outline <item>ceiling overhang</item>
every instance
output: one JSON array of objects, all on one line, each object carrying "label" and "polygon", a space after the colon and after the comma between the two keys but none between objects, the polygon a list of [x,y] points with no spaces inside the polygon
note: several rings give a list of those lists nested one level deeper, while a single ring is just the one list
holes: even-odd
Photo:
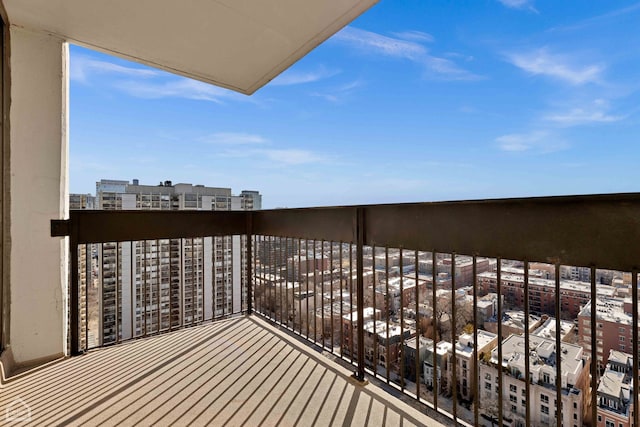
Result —
[{"label": "ceiling overhang", "polygon": [[55,35],[74,43],[246,94],[252,94],[377,2],[376,0],[114,0],[2,0],[10,24]]}]

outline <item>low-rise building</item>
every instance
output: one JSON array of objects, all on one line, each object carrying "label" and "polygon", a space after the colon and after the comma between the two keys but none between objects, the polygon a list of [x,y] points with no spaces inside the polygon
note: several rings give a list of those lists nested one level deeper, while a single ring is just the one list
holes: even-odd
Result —
[{"label": "low-rise building", "polygon": [[600,379],[597,390],[597,427],[630,427],[632,424],[633,403],[632,394],[632,367],[633,360],[631,355],[626,353],[620,352],[612,349],[609,354],[608,361],[606,368]]},{"label": "low-rise building", "polygon": [[474,333],[465,333],[460,335],[455,348],[457,365],[458,369],[456,373],[456,377],[458,385],[458,390],[461,398],[468,401],[472,401],[475,397],[475,381],[473,381],[473,374],[475,365],[477,361],[482,355],[491,351],[497,344],[497,334],[482,330],[477,330],[477,355],[474,359]]},{"label": "low-rise building", "polygon": [[[433,340],[430,345],[427,341],[423,367],[423,378],[426,385],[430,390],[447,395],[451,393],[450,382],[448,374],[451,356],[451,351],[453,346],[450,342],[444,341],[438,342],[435,346],[435,352],[433,346]],[[437,385],[433,383],[434,369],[435,369]]]},{"label": "low-rise building", "polygon": [[[357,355],[357,337],[358,311],[356,310],[343,315],[342,318],[342,345],[343,353],[349,355]],[[381,317],[381,311],[372,307],[365,307],[363,310],[363,318],[364,324],[373,319],[379,320]],[[365,350],[367,347],[366,342],[365,344]],[[384,322],[375,322],[381,324]]]},{"label": "low-rise building", "polygon": [[[530,345],[529,366],[531,382],[529,396],[526,395],[525,372],[525,335],[512,335],[502,342],[502,361],[498,360],[498,348],[492,349],[490,361],[479,364],[480,398],[480,411],[490,416],[493,406],[499,402],[497,385],[499,380],[498,371],[500,365],[503,370],[501,395],[502,393],[503,414],[512,421],[511,425],[525,426],[526,404],[531,405],[531,424],[536,425],[555,425],[558,412],[556,402],[556,383],[562,388],[562,424],[566,426],[582,426],[588,393],[586,393],[589,379],[588,356],[584,354],[582,347],[564,342],[558,350],[555,341],[540,337],[530,336]],[[556,378],[556,353],[561,350],[561,378]]]}]

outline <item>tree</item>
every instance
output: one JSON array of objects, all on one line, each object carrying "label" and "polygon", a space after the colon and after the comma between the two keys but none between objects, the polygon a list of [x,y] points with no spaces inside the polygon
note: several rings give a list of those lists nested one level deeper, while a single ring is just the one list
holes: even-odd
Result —
[{"label": "tree", "polygon": [[433,319],[429,317],[421,317],[418,323],[419,333],[423,336],[431,339],[438,343],[440,336],[435,332],[437,332],[433,326]]},{"label": "tree", "polygon": [[472,334],[474,332],[474,328],[472,323],[467,323],[463,328],[463,332],[468,334]]},{"label": "tree", "polygon": [[[450,337],[452,325],[451,319],[452,307],[452,292],[441,292],[436,299],[436,306],[433,311],[435,319],[437,319],[437,332],[439,337]],[[465,298],[457,297],[455,304],[455,324],[456,328],[455,333],[456,336],[463,332],[467,326],[473,321],[473,302]],[[471,326],[471,331],[474,329]]]}]

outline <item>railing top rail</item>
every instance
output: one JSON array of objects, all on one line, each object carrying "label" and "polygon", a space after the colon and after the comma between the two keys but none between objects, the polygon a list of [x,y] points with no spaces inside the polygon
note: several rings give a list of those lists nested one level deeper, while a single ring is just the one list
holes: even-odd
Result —
[{"label": "railing top rail", "polygon": [[140,210],[132,211],[128,210],[120,211],[92,210],[71,210],[68,225],[68,235],[75,238],[76,244],[142,240],[151,239],[190,238],[209,236],[240,235],[247,233],[246,212],[240,211],[156,211]]},{"label": "railing top rail", "polygon": [[69,222],[53,235],[73,235],[77,243],[91,243],[134,240],[195,237],[240,234],[259,234],[349,242],[357,242],[358,212],[362,212],[364,244],[494,257],[614,269],[629,271],[640,267],[640,193],[613,194],[417,203],[388,204],[244,211],[71,211]]},{"label": "railing top rail", "polygon": [[483,200],[350,206],[337,207],[270,210],[255,212],[253,220],[253,233],[352,242],[356,241],[356,218],[358,210],[364,211],[364,244],[385,247],[401,247],[420,250],[445,252],[582,266],[592,266],[629,271],[640,267],[640,193],[612,194]]}]

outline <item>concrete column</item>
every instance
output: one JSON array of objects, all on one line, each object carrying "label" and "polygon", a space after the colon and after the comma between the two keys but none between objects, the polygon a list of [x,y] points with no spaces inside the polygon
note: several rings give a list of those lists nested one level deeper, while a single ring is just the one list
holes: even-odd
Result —
[{"label": "concrete column", "polygon": [[66,351],[66,317],[68,261],[68,239],[52,238],[50,234],[50,219],[68,218],[68,78],[67,74],[68,54],[67,44],[62,39],[14,27],[10,27],[10,81],[9,134],[10,154],[8,167],[10,171],[10,212],[8,220],[9,237],[10,301],[9,349],[17,366],[33,365],[62,356]]}]

